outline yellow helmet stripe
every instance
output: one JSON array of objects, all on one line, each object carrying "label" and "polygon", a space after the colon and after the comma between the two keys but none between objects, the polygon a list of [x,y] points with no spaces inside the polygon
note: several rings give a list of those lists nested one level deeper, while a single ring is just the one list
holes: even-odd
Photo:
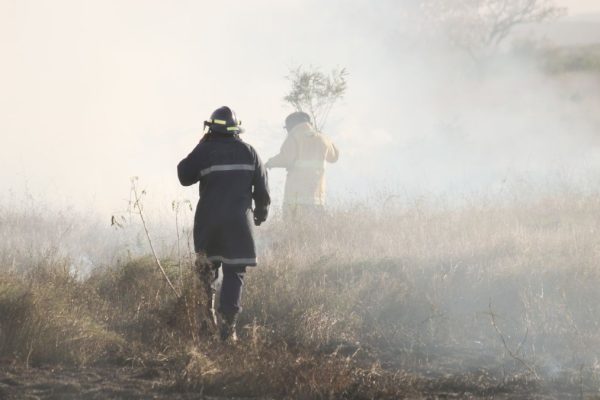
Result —
[{"label": "yellow helmet stripe", "polygon": [[227,127],[227,131],[234,131],[239,130],[239,127],[235,126],[233,127]]},{"label": "yellow helmet stripe", "polygon": [[216,124],[225,125],[228,123],[224,120],[214,119],[212,122]]}]

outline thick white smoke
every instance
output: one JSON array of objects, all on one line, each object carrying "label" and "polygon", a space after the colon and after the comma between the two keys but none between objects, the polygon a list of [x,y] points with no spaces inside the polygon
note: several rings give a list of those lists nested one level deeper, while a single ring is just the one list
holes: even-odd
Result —
[{"label": "thick white smoke", "polygon": [[[106,214],[125,209],[130,176],[139,175],[155,204],[167,208],[173,198],[196,198],[195,189],[180,189],[173,167],[200,139],[202,122],[213,109],[226,103],[237,111],[248,131],[245,137],[265,159],[276,152],[283,139],[282,121],[290,110],[281,101],[287,89],[286,69],[302,64],[332,68],[340,65],[350,71],[348,95],[332,114],[325,130],[342,150],[340,162],[328,170],[330,203],[365,197],[376,189],[397,193],[455,193],[497,190],[509,177],[543,179],[597,170],[596,133],[598,129],[598,79],[586,76],[547,77],[528,61],[506,57],[487,65],[475,65],[466,55],[448,48],[443,40],[436,41],[421,21],[419,9],[413,1],[354,2],[351,8],[339,0],[325,3],[309,0],[280,3],[227,1],[216,4],[207,2],[113,1],[84,3],[73,0],[52,2],[2,2],[2,18],[2,87],[0,169],[5,186],[57,204],[69,203]],[[272,187],[276,201],[281,196],[284,174],[273,170]]]}]

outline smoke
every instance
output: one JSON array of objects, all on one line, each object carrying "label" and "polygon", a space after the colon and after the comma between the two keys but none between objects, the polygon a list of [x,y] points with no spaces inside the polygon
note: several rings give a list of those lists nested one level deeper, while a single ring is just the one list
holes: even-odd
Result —
[{"label": "smoke", "polygon": [[[174,167],[200,140],[203,122],[217,106],[230,105],[244,122],[245,140],[255,146],[264,161],[277,152],[284,138],[283,121],[290,110],[283,102],[288,69],[302,64],[328,68],[345,67],[350,72],[348,94],[333,111],[324,130],[341,150],[340,162],[327,167],[328,195],[330,204],[367,200],[384,211],[373,213],[338,213],[339,227],[314,240],[313,252],[297,249],[305,257],[321,257],[320,250],[346,255],[353,249],[357,266],[370,258],[393,259],[391,271],[414,270],[415,304],[430,312],[424,299],[449,276],[455,280],[440,303],[453,315],[475,315],[491,295],[508,305],[494,303],[505,315],[515,315],[511,308],[521,292],[536,301],[542,328],[546,310],[558,309],[541,298],[559,301],[560,275],[546,277],[544,269],[527,278],[530,265],[561,268],[594,265],[593,219],[596,204],[571,210],[539,203],[521,212],[522,201],[507,211],[488,211],[485,204],[463,209],[417,207],[407,210],[387,208],[390,199],[416,198],[423,195],[450,203],[475,195],[497,198],[528,195],[572,186],[581,191],[598,189],[600,112],[600,77],[585,72],[554,75],[544,72],[536,60],[510,51],[510,42],[496,56],[478,60],[450,45],[441,32],[431,32],[414,1],[341,1],[296,0],[283,2],[118,0],[91,2],[68,0],[26,2],[4,1],[0,3],[0,178],[6,190],[0,196],[0,235],[4,240],[1,255],[4,265],[27,265],[54,249],[57,257],[74,254],[71,267],[84,272],[147,253],[147,241],[130,209],[130,176],[139,176],[155,242],[161,244],[160,254],[174,259],[189,250],[192,210],[181,211],[175,231],[172,200],[197,199],[197,187],[180,188]],[[575,308],[583,287],[592,296],[597,286],[582,268],[580,277],[568,285]],[[288,227],[277,223],[261,228],[259,247],[288,233]],[[272,170],[270,176],[276,206],[282,196],[285,171]],[[475,299],[458,297],[467,282],[478,282]],[[548,375],[558,375],[564,366],[560,359],[544,362]],[[109,216],[126,216],[123,230],[108,226]],[[525,330],[520,324],[509,333],[518,338]],[[503,265],[508,278],[493,273]],[[184,225],[189,230],[174,244]],[[561,218],[578,228],[558,224]],[[318,265],[307,259],[303,267]],[[351,235],[356,243],[337,234]]]},{"label": "smoke", "polygon": [[[180,189],[175,176],[175,164],[191,150],[201,135],[202,122],[213,109],[226,103],[236,110],[248,131],[244,139],[254,145],[265,160],[277,152],[284,135],[281,122],[290,110],[281,101],[287,89],[286,70],[300,64],[332,68],[340,65],[350,71],[348,95],[332,114],[325,129],[341,150],[341,161],[328,170],[330,203],[363,198],[375,189],[412,194],[430,193],[460,196],[466,193],[496,191],[508,182],[524,177],[539,181],[597,171],[598,87],[598,79],[587,75],[559,77],[547,76],[528,60],[504,56],[481,65],[429,32],[415,1],[354,2],[352,8],[339,1],[321,3],[311,0],[274,4],[268,1],[248,3],[232,1],[215,4],[204,2],[85,2],[63,0],[56,2],[3,2],[0,22],[3,27],[1,84],[6,94],[2,104],[0,160],[2,181],[16,192],[27,192],[57,204],[69,203],[106,214],[125,209],[130,176],[139,175],[156,204],[170,204],[172,199],[197,196],[194,188]],[[276,202],[281,196],[285,173],[273,170],[271,177]]]}]

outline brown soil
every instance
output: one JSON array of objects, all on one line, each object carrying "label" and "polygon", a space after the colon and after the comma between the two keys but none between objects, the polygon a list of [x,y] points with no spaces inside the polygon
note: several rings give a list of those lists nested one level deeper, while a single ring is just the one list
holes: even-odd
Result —
[{"label": "brown soil", "polygon": [[[115,399],[183,399],[223,400],[232,398],[206,396],[201,392],[183,392],[176,390],[174,384],[168,379],[167,372],[157,368],[100,366],[102,367],[61,367],[53,366],[29,368],[0,363],[0,399],[12,400],[31,399]],[[441,379],[432,380],[421,387],[422,394],[418,395],[413,391],[406,398],[439,399],[544,399],[596,399],[600,398],[581,393],[575,386],[553,383],[524,385],[516,382],[498,387],[477,388],[477,384],[467,384],[460,379]]]},{"label": "brown soil", "polygon": [[98,367],[82,368],[44,367],[30,368],[7,366],[0,366],[0,399],[104,399],[209,399],[200,393],[177,393],[172,390],[172,386],[160,370],[153,368]]}]

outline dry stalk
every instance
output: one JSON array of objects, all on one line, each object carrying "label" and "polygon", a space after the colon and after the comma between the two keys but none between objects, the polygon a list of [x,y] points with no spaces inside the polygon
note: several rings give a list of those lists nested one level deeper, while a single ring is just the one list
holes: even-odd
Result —
[{"label": "dry stalk", "polygon": [[131,186],[132,192],[134,196],[134,209],[137,209],[152,253],[156,264],[164,277],[166,281],[175,294],[178,299],[181,296],[170,280],[165,271],[157,255],[151,239],[151,238],[145,219],[141,202],[141,198],[138,193],[137,187],[136,185],[137,177],[133,177],[131,180]]},{"label": "dry stalk", "polygon": [[539,376],[533,367],[530,365],[523,359],[510,349],[507,343],[504,335],[501,331],[497,325],[495,317],[496,316],[492,309],[491,299],[489,305],[489,314],[491,318],[492,325],[499,336],[502,342],[505,349],[511,358],[517,361],[527,369],[535,378],[539,380]]},{"label": "dry stalk", "polygon": [[[191,213],[193,210],[191,202],[188,200],[174,200],[172,203],[172,208],[175,214],[175,224],[177,236],[177,246],[178,262],[179,272],[180,288],[183,288],[183,258],[181,248],[181,228],[180,226],[179,215],[182,205],[187,206],[187,207]],[[191,253],[189,241],[188,237],[188,251]],[[190,254],[188,254],[188,260],[192,260]]]},{"label": "dry stalk", "polygon": [[180,232],[178,216],[179,212],[179,202],[172,202],[173,208],[175,215],[175,222],[177,241],[177,248],[178,262],[180,287],[183,287],[183,279],[182,260],[181,255],[180,236]]}]

